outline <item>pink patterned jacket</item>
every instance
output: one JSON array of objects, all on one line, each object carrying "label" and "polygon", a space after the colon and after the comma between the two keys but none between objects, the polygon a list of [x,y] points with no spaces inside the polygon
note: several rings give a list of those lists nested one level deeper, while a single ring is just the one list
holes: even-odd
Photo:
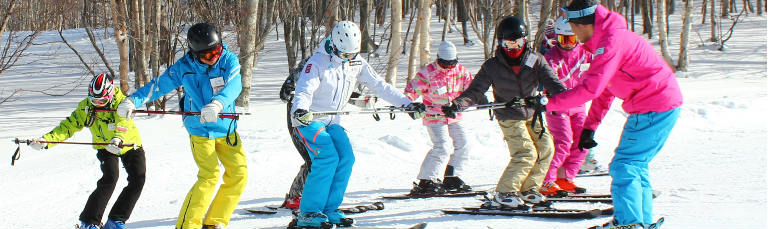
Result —
[{"label": "pink patterned jacket", "polygon": [[469,85],[473,79],[472,75],[465,67],[460,64],[451,69],[442,69],[436,63],[432,63],[421,69],[406,86],[405,91],[406,96],[412,100],[422,97],[424,103],[427,107],[427,114],[423,119],[423,124],[426,125],[439,123],[450,124],[457,122],[461,120],[461,113],[457,114],[455,119],[445,117],[441,109],[441,105],[446,105],[455,98],[459,96]]}]

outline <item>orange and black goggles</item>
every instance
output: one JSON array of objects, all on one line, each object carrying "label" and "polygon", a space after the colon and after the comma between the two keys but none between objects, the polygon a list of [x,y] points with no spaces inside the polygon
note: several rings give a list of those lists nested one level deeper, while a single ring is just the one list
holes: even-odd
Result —
[{"label": "orange and black goggles", "polygon": [[212,48],[204,50],[198,51],[192,51],[193,55],[199,59],[210,60],[212,60],[221,56],[223,52],[223,45],[220,43],[218,44]]},{"label": "orange and black goggles", "polygon": [[575,35],[566,35],[558,34],[557,37],[557,41],[562,45],[577,45],[579,42],[578,37]]}]

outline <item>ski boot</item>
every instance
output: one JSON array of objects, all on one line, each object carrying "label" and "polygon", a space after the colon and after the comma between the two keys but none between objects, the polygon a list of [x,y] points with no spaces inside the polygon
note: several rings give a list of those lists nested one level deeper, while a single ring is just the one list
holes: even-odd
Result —
[{"label": "ski boot", "polygon": [[614,218],[612,220],[600,226],[594,226],[587,229],[640,229],[644,228],[643,225],[639,224],[622,225],[618,225],[618,220],[617,222]]},{"label": "ski boot", "polygon": [[472,191],[472,188],[468,185],[463,182],[458,176],[446,176],[448,177],[444,177],[443,186],[443,187],[446,192],[452,192],[456,193],[463,192],[468,192]]},{"label": "ski boot", "polygon": [[545,182],[540,190],[539,189],[540,193],[548,197],[563,197],[567,196],[567,192],[566,191],[561,189],[555,182]]},{"label": "ski boot", "polygon": [[502,193],[498,192],[492,197],[484,196],[485,200],[481,208],[490,209],[513,210],[522,210],[526,211],[531,210],[529,206],[525,205],[525,203],[522,199],[520,193],[515,192],[509,193]]},{"label": "ski boot", "polygon": [[301,196],[295,196],[287,199],[285,201],[283,205],[285,208],[289,209],[296,210],[299,208],[301,199]]},{"label": "ski boot", "polygon": [[347,218],[343,212],[339,210],[337,210],[327,214],[328,220],[330,223],[335,225],[338,227],[351,227],[354,223],[354,219],[350,218]]},{"label": "ski boot", "polygon": [[567,191],[565,192],[574,193],[578,193],[576,194],[585,193],[587,189],[580,187],[576,186],[573,182],[573,181],[566,179],[558,178],[555,182],[561,189]]},{"label": "ski boot", "polygon": [[427,179],[421,179],[418,184],[414,183],[414,187],[410,190],[410,195],[438,195],[443,194],[446,192],[445,191],[442,184],[439,180],[435,181],[434,181]]},{"label": "ski boot", "polygon": [[313,212],[301,213],[301,211],[293,221],[289,224],[288,228],[293,229],[328,229],[333,228],[333,224],[330,223],[327,216],[320,212]]},{"label": "ski boot", "polygon": [[103,228],[106,229],[126,229],[126,227],[124,221],[120,220],[118,220],[108,219],[107,223],[105,224]]},{"label": "ski boot", "polygon": [[223,224],[219,223],[215,225],[203,225],[201,229],[223,229],[225,228]]},{"label": "ski boot", "polygon": [[550,208],[551,204],[551,202],[546,200],[546,196],[543,195],[539,190],[534,188],[528,191],[521,193],[523,201],[530,204],[535,208],[541,208],[545,209]]},{"label": "ski boot", "polygon": [[606,170],[600,165],[596,159],[594,159],[593,152],[594,151],[590,150],[587,155],[585,159],[585,160],[580,167],[578,174],[586,174],[604,171]]},{"label": "ski boot", "polygon": [[86,224],[85,222],[81,221],[79,225],[77,225],[77,228],[80,229],[103,229],[102,225],[98,224]]}]

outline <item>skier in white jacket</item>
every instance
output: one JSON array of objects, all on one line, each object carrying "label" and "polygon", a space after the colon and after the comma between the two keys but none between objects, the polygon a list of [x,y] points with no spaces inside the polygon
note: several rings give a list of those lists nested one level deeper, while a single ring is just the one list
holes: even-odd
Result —
[{"label": "skier in white jacket", "polygon": [[325,111],[338,111],[343,110],[353,91],[357,82],[365,84],[381,98],[395,106],[405,106],[412,118],[419,119],[425,115],[425,107],[423,103],[413,102],[397,89],[383,81],[365,60],[357,55],[360,50],[361,42],[360,30],[355,23],[348,21],[341,21],[333,28],[331,36],[324,41],[316,53],[308,59],[297,82],[291,110],[293,126],[297,129],[302,142],[306,147],[312,160],[311,168],[305,184],[297,218],[297,227],[320,227],[330,224],[345,226],[352,226],[353,220],[344,216],[338,209],[342,201],[354,161],[354,155],[348,136],[340,124],[341,115],[326,115],[314,117],[312,112]]}]

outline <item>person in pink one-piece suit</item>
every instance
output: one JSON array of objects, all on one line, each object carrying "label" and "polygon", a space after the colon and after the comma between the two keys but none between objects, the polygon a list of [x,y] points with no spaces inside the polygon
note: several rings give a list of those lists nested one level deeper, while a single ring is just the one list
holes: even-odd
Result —
[{"label": "person in pink one-piece suit", "polygon": [[[547,110],[546,115],[547,122],[554,141],[555,152],[540,192],[547,196],[563,195],[567,192],[584,193],[585,189],[576,186],[573,181],[583,162],[587,153],[588,149],[579,149],[577,142],[587,115],[585,103],[571,108],[560,110]],[[581,83],[581,74],[588,68],[591,61],[591,53],[582,48],[576,36],[571,30],[570,26],[563,18],[558,18],[555,25],[555,31],[557,38],[556,48],[552,49],[545,54],[546,59],[562,83],[568,88],[573,88]],[[558,169],[563,169],[565,176],[558,178]]]}]

